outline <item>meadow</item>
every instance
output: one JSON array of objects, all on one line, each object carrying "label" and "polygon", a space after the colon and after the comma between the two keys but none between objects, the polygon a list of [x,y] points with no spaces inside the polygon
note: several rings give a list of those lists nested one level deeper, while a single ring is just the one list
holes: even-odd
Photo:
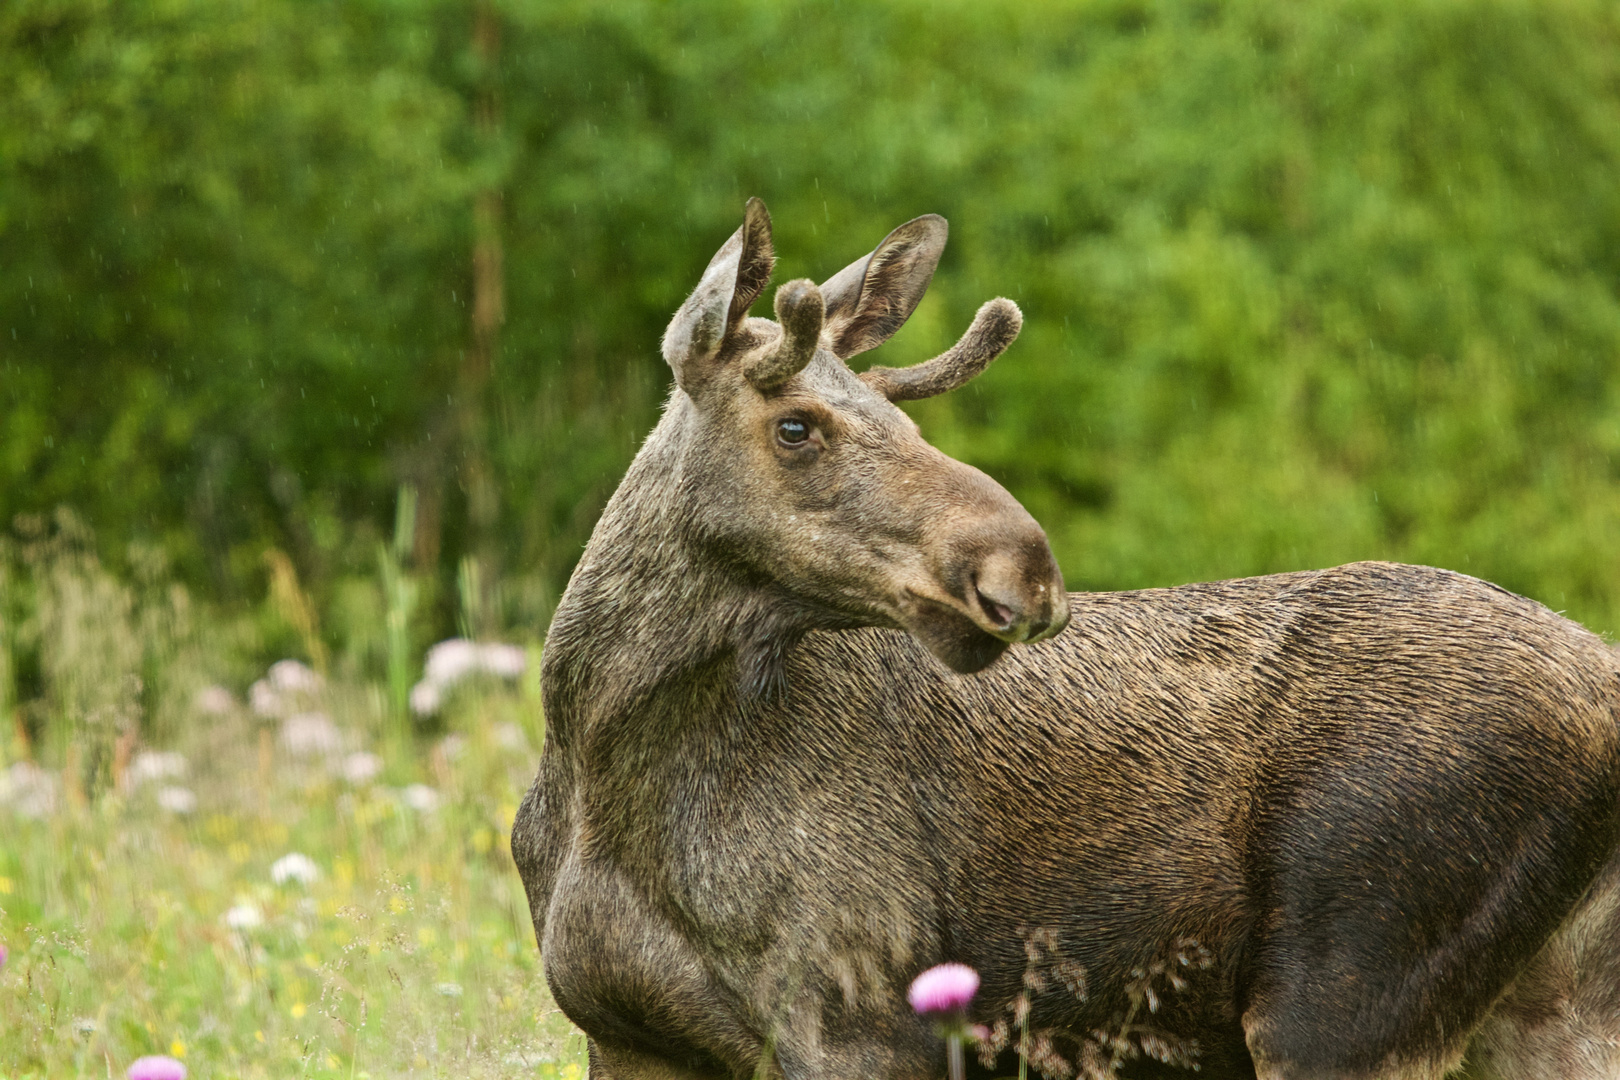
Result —
[{"label": "meadow", "polygon": [[[46,568],[44,654],[75,647],[136,658],[151,650],[168,659],[152,680],[166,697],[135,699],[171,718],[173,736],[158,747],[117,721],[81,723],[56,767],[40,767],[27,752],[41,737],[20,720],[0,743],[0,943],[9,953],[0,975],[0,1077],[123,1076],[130,1060],[158,1052],[182,1059],[195,1077],[533,1076],[577,1080],[585,1066],[583,1041],[555,1008],[545,987],[525,897],[506,845],[512,816],[534,770],[540,741],[536,651],[505,650],[499,675],[478,670],[454,644],[437,652],[440,680],[419,679],[440,700],[430,722],[415,714],[402,731],[382,685],[284,660],[250,684],[227,686],[202,677],[209,664],[228,665],[229,624],[176,619],[177,590],[166,590],[165,619],[133,602],[125,612],[92,603],[112,587],[90,561]],[[90,699],[98,687],[56,688],[52,700]]]}]

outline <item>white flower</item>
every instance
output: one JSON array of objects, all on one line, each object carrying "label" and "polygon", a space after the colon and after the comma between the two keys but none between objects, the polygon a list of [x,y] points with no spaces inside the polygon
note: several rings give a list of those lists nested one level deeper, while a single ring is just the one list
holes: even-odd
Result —
[{"label": "white flower", "polygon": [[262,913],[257,906],[247,902],[241,902],[229,909],[224,916],[224,922],[229,928],[240,931],[245,931],[257,928],[262,925],[264,920]]},{"label": "white flower", "polygon": [[420,813],[430,813],[437,809],[441,800],[439,793],[431,787],[419,783],[407,786],[401,793],[402,798],[406,805]]},{"label": "white flower", "polygon": [[459,637],[437,643],[429,651],[424,662],[424,677],[411,691],[410,702],[412,710],[419,715],[430,715],[441,707],[444,692],[468,676],[483,673],[506,679],[518,678],[526,671],[527,657],[522,647],[500,643],[478,644]]},{"label": "white flower", "polygon": [[211,685],[200,690],[195,698],[195,706],[198,711],[206,715],[221,716],[229,714],[235,707],[235,700],[229,689],[216,685]]},{"label": "white flower", "polygon": [[451,733],[443,738],[439,744],[439,750],[447,761],[454,761],[459,759],[466,750],[467,742],[466,737],[459,733]]},{"label": "white flower", "polygon": [[527,661],[525,650],[518,646],[499,643],[486,643],[481,650],[482,668],[488,673],[502,678],[513,679],[521,677],[526,669]]},{"label": "white flower", "polygon": [[463,989],[460,984],[453,982],[442,982],[435,985],[435,991],[443,996],[450,997],[460,997],[463,993]]},{"label": "white flower", "polygon": [[134,755],[124,773],[125,785],[132,790],[137,789],[146,782],[179,778],[187,772],[188,762],[179,752],[142,751]]},{"label": "white flower", "polygon": [[281,716],[285,709],[285,704],[281,698],[266,680],[261,679],[250,685],[248,697],[251,709],[257,715],[264,718],[272,718]]},{"label": "white flower", "polygon": [[156,801],[163,810],[179,815],[188,815],[196,810],[198,797],[190,790],[183,787],[170,785],[160,788],[156,794]]},{"label": "white flower", "polygon": [[0,774],[0,805],[9,804],[15,814],[25,818],[40,819],[50,816],[54,812],[57,799],[56,778],[29,761],[17,761]]},{"label": "white flower", "polygon": [[442,703],[442,695],[438,684],[425,679],[414,685],[409,694],[409,704],[413,713],[420,716],[429,716],[437,712]]},{"label": "white flower", "polygon": [[516,724],[508,721],[497,724],[492,730],[493,737],[497,745],[504,749],[511,750],[521,750],[527,748],[527,739],[521,728]]},{"label": "white flower", "polygon": [[479,645],[461,638],[453,638],[438,643],[429,650],[425,663],[425,680],[441,686],[447,686],[458,681],[467,675],[481,668],[482,651]]},{"label": "white flower", "polygon": [[312,694],[318,692],[322,685],[322,677],[306,665],[296,660],[286,659],[272,665],[266,675],[271,687],[279,693],[299,693]]},{"label": "white flower", "polygon": [[270,873],[273,882],[278,885],[293,881],[305,885],[311,884],[320,878],[321,872],[312,859],[302,853],[292,852],[275,861],[271,866]]},{"label": "white flower", "polygon": [[361,751],[347,755],[343,760],[341,767],[341,774],[348,783],[358,786],[371,782],[383,771],[384,763],[377,754]]},{"label": "white flower", "polygon": [[341,736],[331,719],[321,712],[298,713],[287,718],[282,724],[280,738],[282,746],[295,757],[330,756],[341,750]]}]

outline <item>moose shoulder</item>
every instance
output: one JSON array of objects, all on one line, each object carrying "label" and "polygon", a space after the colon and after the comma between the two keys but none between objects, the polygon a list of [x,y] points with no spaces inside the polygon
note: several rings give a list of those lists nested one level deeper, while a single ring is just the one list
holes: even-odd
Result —
[{"label": "moose shoulder", "polygon": [[945,1072],[941,1040],[905,1003],[909,980],[937,962],[962,961],[983,976],[972,1018],[987,1028],[985,1075],[1005,1075],[1020,1039],[1043,1075],[1437,1079],[1463,1061],[1478,1078],[1614,1077],[1620,1070],[1620,668],[1601,640],[1536,604],[1461,574],[1381,563],[1135,593],[1067,595],[1040,526],[995,481],[929,447],[893,402],[947,391],[977,374],[1017,336],[1017,308],[992,300],[953,350],[914,368],[853,373],[844,361],[891,336],[923,296],[946,239],[943,219],[919,217],[822,285],[793,281],[776,291],[774,321],[747,317],[773,267],[768,214],[757,199],[672,322],[663,347],[678,383],[663,417],[606,509],[552,622],[542,673],[548,737],[538,776],[511,837],[556,1001],[588,1035],[594,1078],[932,1078]]}]

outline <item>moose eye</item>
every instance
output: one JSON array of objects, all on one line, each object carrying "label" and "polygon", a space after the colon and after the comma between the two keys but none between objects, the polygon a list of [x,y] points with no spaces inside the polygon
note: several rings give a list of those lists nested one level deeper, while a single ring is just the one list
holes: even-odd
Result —
[{"label": "moose eye", "polygon": [[782,419],[777,423],[776,430],[778,440],[783,446],[794,447],[803,445],[810,437],[810,427],[805,421],[794,418]]}]

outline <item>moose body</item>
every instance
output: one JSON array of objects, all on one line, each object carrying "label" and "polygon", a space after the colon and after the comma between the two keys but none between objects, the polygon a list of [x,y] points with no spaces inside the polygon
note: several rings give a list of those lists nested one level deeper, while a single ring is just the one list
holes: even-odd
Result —
[{"label": "moose body", "polygon": [[1289,1078],[1438,1078],[1465,1057],[1478,1075],[1521,1078],[1620,1075],[1620,665],[1601,640],[1538,605],[1462,574],[1383,563],[1133,593],[1065,595],[1040,529],[994,482],[930,449],[889,401],[950,388],[993,360],[1017,326],[989,304],[958,349],[920,368],[855,376],[842,359],[892,333],[917,301],[943,245],[943,222],[904,225],[871,255],[820,287],[792,282],[777,293],[779,324],[744,317],[769,272],[768,219],[756,202],[665,337],[680,388],[601,520],[551,626],[542,676],[548,735],[539,775],[514,824],[513,842],[555,999],[590,1038],[593,1077],[937,1078],[945,1060],[938,1035],[906,1006],[904,988],[925,967],[959,960],[983,976],[971,1017],[989,1030],[989,1054],[1022,1046],[1044,1074]]}]

